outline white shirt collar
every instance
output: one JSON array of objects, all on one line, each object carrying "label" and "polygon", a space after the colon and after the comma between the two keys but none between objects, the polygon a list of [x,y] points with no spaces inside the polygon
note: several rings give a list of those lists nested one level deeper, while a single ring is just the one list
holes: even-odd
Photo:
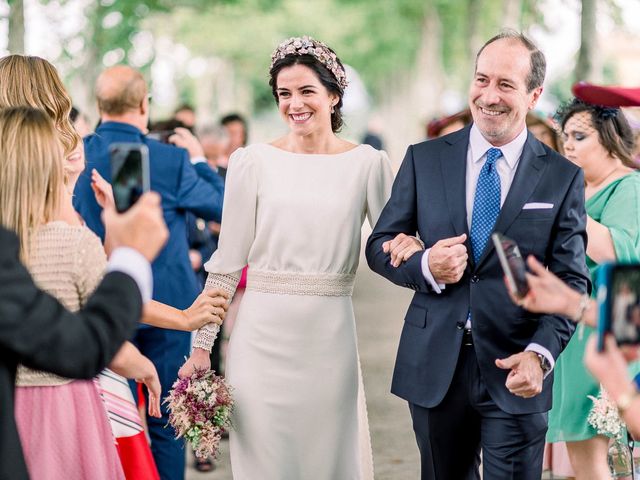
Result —
[{"label": "white shirt collar", "polygon": [[[517,165],[527,139],[528,132],[525,126],[521,132],[510,142],[500,147],[499,147],[510,169],[514,169]],[[469,143],[472,161],[477,163],[482,159],[490,148],[495,148],[483,136],[475,124],[471,126]]]}]

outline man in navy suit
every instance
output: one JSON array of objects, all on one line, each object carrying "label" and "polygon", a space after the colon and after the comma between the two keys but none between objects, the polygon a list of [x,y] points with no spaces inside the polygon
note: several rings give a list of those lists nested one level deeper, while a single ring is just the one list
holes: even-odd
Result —
[{"label": "man in navy suit", "polygon": [[[100,217],[101,209],[96,202],[91,186],[90,171],[95,168],[105,179],[110,180],[109,145],[119,142],[145,143],[149,150],[151,190],[160,193],[165,221],[169,230],[169,240],[152,266],[154,282],[153,299],[183,310],[190,305],[201,291],[189,260],[185,217],[187,211],[207,220],[220,221],[223,195],[222,179],[209,168],[198,144],[184,131],[178,133],[177,140],[186,139],[192,158],[186,150],[145,137],[149,116],[149,102],[146,83],[140,73],[126,66],[118,66],[105,70],[97,80],[96,93],[102,122],[95,133],[85,138],[86,172],[79,180],[75,189],[74,205],[90,228],[104,239],[104,228]],[[167,394],[190,348],[190,333],[145,326],[139,329],[134,340],[141,352],[152,360],[158,371],[161,383],[163,397]],[[174,439],[174,430],[167,426],[167,406],[163,406],[163,418],[147,417],[152,451],[162,479],[184,479],[185,460],[183,442]]]},{"label": "man in navy suit", "polygon": [[[367,244],[366,255],[371,268],[395,283],[416,291],[405,318],[392,383],[392,392],[408,401],[421,458],[422,479],[454,480],[478,478],[481,449],[485,479],[540,479],[543,450],[551,399],[554,363],[574,331],[570,320],[555,315],[534,315],[510,302],[499,261],[489,236],[494,230],[516,240],[524,256],[531,254],[542,260],[547,267],[580,292],[590,288],[585,260],[586,222],[583,175],[580,169],[535,139],[525,126],[525,113],[533,109],[541,93],[545,70],[545,57],[528,38],[509,30],[489,40],[479,52],[468,98],[474,124],[450,135],[409,147],[389,199]],[[417,233],[427,249],[413,237]]]}]

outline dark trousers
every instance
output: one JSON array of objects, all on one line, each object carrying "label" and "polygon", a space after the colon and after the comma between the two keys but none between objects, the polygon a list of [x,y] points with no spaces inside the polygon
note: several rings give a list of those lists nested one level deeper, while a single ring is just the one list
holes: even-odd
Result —
[{"label": "dark trousers", "polygon": [[[190,341],[190,332],[184,332],[153,327],[143,327],[138,330],[133,342],[145,356],[151,360],[157,369],[162,388],[161,400],[165,398],[177,378],[178,371],[184,362],[184,358],[189,355]],[[151,449],[161,480],[183,480],[185,473],[185,460],[184,439],[175,440],[175,430],[168,423],[168,412],[166,404],[161,403],[162,418],[157,418],[147,415],[147,421],[151,443]],[[132,387],[136,400],[137,398],[137,389]],[[148,395],[145,388],[146,401],[148,402]]]},{"label": "dark trousers", "polygon": [[496,406],[489,394],[480,373],[473,345],[462,345],[460,354],[451,386],[442,402],[434,408],[426,408],[409,403],[415,433],[421,458],[421,480],[479,480],[480,451],[482,450],[483,478],[487,480],[537,480],[541,479],[544,442],[547,429],[547,413],[516,415],[506,413]]}]

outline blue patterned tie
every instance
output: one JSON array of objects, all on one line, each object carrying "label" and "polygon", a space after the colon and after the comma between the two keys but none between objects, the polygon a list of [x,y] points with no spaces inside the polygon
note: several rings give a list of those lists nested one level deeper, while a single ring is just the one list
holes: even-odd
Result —
[{"label": "blue patterned tie", "polygon": [[495,224],[500,211],[500,204],[501,192],[500,177],[495,165],[496,161],[502,156],[501,150],[497,148],[490,148],[487,152],[486,157],[486,161],[480,172],[477,183],[473,207],[470,237],[474,260],[477,265]]}]

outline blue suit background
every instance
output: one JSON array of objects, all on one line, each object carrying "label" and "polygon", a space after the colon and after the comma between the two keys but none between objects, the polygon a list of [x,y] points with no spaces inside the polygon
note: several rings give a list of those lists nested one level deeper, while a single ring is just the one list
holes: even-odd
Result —
[{"label": "blue suit background", "polygon": [[[94,167],[107,181],[111,181],[109,146],[114,143],[123,142],[143,143],[149,148],[150,188],[161,195],[164,219],[169,230],[169,240],[152,265],[154,284],[153,299],[183,310],[191,305],[201,290],[189,260],[186,224],[186,216],[188,211],[203,219],[220,222],[224,190],[223,181],[204,161],[192,166],[186,150],[148,138],[137,128],[129,124],[117,122],[105,122],[98,127],[95,133],[86,137],[84,142],[87,167],[75,186],[74,206],[89,227],[104,241],[104,226],[101,219],[102,208],[97,204],[91,185],[91,171]],[[133,341],[143,354],[150,358],[157,369],[162,386],[162,397],[166,396],[177,376],[178,371],[190,349],[190,333],[145,326],[140,327]],[[153,455],[162,479],[184,479],[185,461],[183,442],[174,439],[174,430],[167,426],[166,406],[162,405],[163,418],[147,417]]]}]

